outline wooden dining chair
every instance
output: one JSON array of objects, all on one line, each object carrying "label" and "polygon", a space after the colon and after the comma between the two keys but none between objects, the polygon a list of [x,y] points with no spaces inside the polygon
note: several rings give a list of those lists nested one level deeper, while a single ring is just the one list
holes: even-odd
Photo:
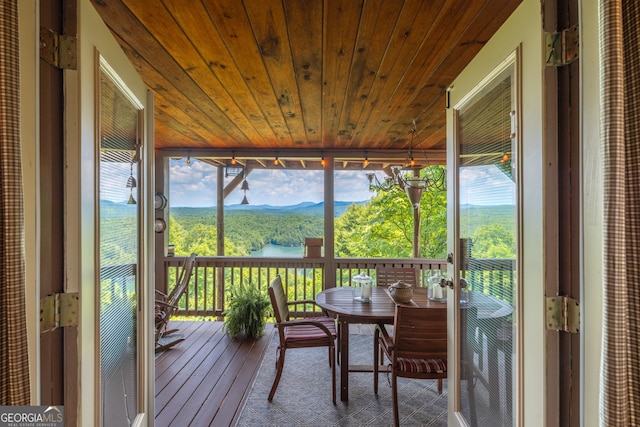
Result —
[{"label": "wooden dining chair", "polygon": [[447,376],[447,308],[425,308],[409,306],[397,305],[395,311],[393,336],[390,336],[384,325],[376,325],[374,336],[374,394],[378,393],[378,376],[380,364],[378,357],[378,347],[389,360],[390,364],[394,425],[399,426],[397,378],[402,377],[438,380],[438,392],[442,393],[443,381]]},{"label": "wooden dining chair", "polygon": [[376,285],[388,287],[390,285],[399,281],[411,284],[415,287],[419,285],[418,278],[418,271],[416,268],[404,267],[376,267]]},{"label": "wooden dining chair", "polygon": [[[376,286],[387,287],[399,281],[411,284],[413,287],[417,287],[419,283],[418,278],[418,269],[410,267],[396,267],[376,266]],[[387,325],[386,327],[389,333],[393,330],[392,325]],[[382,353],[380,353],[380,358],[382,358]]]},{"label": "wooden dining chair", "polygon": [[306,304],[316,304],[314,300],[306,300],[288,301],[280,276],[278,275],[269,286],[268,291],[276,321],[275,325],[278,329],[279,339],[276,363],[277,372],[267,400],[272,400],[278,386],[283,370],[286,350],[294,348],[328,347],[329,362],[332,372],[332,395],[333,403],[336,404],[335,343],[337,334],[335,320],[328,316],[309,317],[300,319],[291,319],[290,306]]}]

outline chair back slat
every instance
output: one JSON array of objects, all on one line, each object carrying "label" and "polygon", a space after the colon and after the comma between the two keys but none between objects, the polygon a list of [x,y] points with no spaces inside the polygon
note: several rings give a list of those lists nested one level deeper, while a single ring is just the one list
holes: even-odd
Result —
[{"label": "chair back slat", "polygon": [[197,254],[193,252],[190,256],[185,258],[176,278],[175,285],[169,293],[167,297],[167,301],[174,304],[179,300],[191,278],[193,269],[196,259]]},{"label": "chair back slat", "polygon": [[[177,304],[185,292],[191,279],[197,255],[196,253],[192,253],[189,257],[186,258],[177,279],[174,287],[169,294],[167,298],[167,303],[173,306],[177,306]],[[171,312],[172,315],[175,310],[175,308]]]},{"label": "chair back slat", "polygon": [[184,340],[184,338],[177,338],[172,341],[161,344],[160,339],[176,331],[176,330],[167,331],[167,324],[178,309],[178,303],[182,297],[186,292],[193,273],[197,255],[196,253],[192,253],[189,257],[185,258],[184,262],[180,271],[176,276],[176,282],[174,287],[166,298],[163,297],[155,300],[155,337],[156,345],[155,352],[162,351],[171,348],[178,343]]},{"label": "chair back slat", "polygon": [[446,307],[440,308],[423,308],[397,305],[394,326],[394,351],[397,357],[433,359],[447,359],[447,313]]},{"label": "chair back slat", "polygon": [[386,287],[399,281],[405,282],[414,286],[418,286],[418,270],[414,268],[394,267],[376,267],[376,285]]},{"label": "chair back slat", "polygon": [[287,296],[284,291],[280,275],[277,275],[270,285],[268,291],[271,302],[276,320],[277,324],[278,323],[290,320],[290,315],[287,302]]}]

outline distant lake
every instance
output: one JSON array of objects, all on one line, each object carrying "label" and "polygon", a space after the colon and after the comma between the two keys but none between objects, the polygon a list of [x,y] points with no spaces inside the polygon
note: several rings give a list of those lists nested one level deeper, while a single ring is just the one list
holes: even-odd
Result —
[{"label": "distant lake", "polygon": [[304,254],[304,246],[296,246],[292,247],[275,245],[271,244],[266,244],[261,251],[255,251],[251,252],[251,257],[273,257],[277,258],[286,257],[296,257],[301,258]]}]

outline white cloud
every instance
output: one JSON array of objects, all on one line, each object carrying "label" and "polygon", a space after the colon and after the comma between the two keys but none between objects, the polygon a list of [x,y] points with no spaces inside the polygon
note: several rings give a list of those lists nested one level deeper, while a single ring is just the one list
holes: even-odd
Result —
[{"label": "white cloud", "polygon": [[[267,204],[274,206],[293,205],[304,202],[322,203],[324,196],[324,171],[276,169],[278,170],[253,170],[246,178],[249,185],[247,196],[250,204],[255,205]],[[170,198],[172,206],[214,206],[216,202],[216,179],[217,173],[215,167],[194,159],[189,166],[183,158],[179,160],[171,160],[170,165],[171,189]],[[363,171],[341,171],[336,173],[335,182],[335,201],[360,201],[369,199],[371,195],[368,189],[368,181]],[[238,186],[225,200],[225,205],[239,204],[245,194]],[[233,178],[229,177],[224,182],[228,182]]]},{"label": "white cloud", "polygon": [[[373,194],[369,190],[369,183],[364,170],[362,171],[340,171],[336,172],[334,180],[335,193],[334,197],[336,201],[360,201],[369,200]],[[381,176],[381,172],[377,174]]]},{"label": "white cloud", "polygon": [[515,204],[515,183],[499,169],[493,165],[486,165],[482,166],[474,166],[461,168],[460,173],[460,204],[487,205]]},{"label": "white cloud", "polygon": [[169,198],[172,206],[214,206],[216,203],[216,168],[203,162],[192,160],[190,165],[186,165],[186,159],[170,160],[170,190]]}]

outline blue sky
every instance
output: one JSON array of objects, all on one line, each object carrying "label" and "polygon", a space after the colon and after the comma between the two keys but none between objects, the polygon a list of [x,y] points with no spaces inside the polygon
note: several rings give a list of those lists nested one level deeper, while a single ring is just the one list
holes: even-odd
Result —
[{"label": "blue sky", "polygon": [[[293,205],[304,202],[320,203],[323,199],[324,184],[322,171],[288,170],[254,170],[247,178],[250,190],[246,193],[250,204],[280,206]],[[216,205],[216,168],[200,161],[194,160],[188,166],[185,159],[170,160],[171,191],[169,195],[172,206],[210,207]],[[495,166],[463,167],[460,172],[461,182],[466,183],[459,195],[461,204],[485,205],[515,204],[515,184]],[[369,200],[373,194],[368,190],[368,180],[364,171],[338,171],[335,177],[336,201],[360,201]],[[126,202],[130,191],[125,185],[130,172],[130,165],[115,163],[106,163],[102,168],[109,169],[108,174],[122,178],[122,186],[112,186],[112,191],[108,194],[102,194],[100,198],[117,202]],[[244,196],[239,187],[224,201],[226,205],[239,204]],[[384,173],[378,172],[378,176],[381,180]]]},{"label": "blue sky", "polygon": [[[322,171],[315,171],[276,169],[278,170],[254,170],[247,177],[249,188],[247,195],[250,204],[280,206],[293,205],[304,202],[322,202],[324,187]],[[216,167],[193,159],[189,166],[184,159],[170,161],[171,190],[170,197],[172,206],[210,207],[216,205]],[[463,167],[460,172],[461,182],[466,183],[460,194],[460,204],[488,205],[515,204],[515,184],[495,166]],[[362,201],[370,199],[373,194],[368,190],[368,180],[364,171],[339,171],[335,177],[336,201]],[[240,204],[244,194],[238,186],[225,201],[226,205]],[[383,177],[383,172],[378,172],[379,179]]]},{"label": "blue sky", "polygon": [[500,205],[515,204],[516,187],[513,181],[509,178],[499,169],[495,166],[491,165],[481,166],[465,167],[461,169],[460,174],[461,189],[460,194],[460,204],[483,205]]},{"label": "blue sky", "polygon": [[[315,171],[278,169],[276,170],[254,170],[247,177],[249,188],[247,195],[250,204],[255,205],[267,204],[274,206],[293,205],[304,202],[323,202],[324,186],[323,171]],[[185,159],[170,160],[171,193],[169,195],[172,206],[184,206],[207,207],[216,205],[216,168],[203,162],[193,160],[188,166]],[[370,199],[373,194],[368,190],[368,180],[364,171],[345,171],[336,173],[335,180],[335,201],[361,201]],[[239,204],[243,198],[244,192],[238,187],[225,199],[225,205]],[[227,182],[233,178],[226,178]]]}]

